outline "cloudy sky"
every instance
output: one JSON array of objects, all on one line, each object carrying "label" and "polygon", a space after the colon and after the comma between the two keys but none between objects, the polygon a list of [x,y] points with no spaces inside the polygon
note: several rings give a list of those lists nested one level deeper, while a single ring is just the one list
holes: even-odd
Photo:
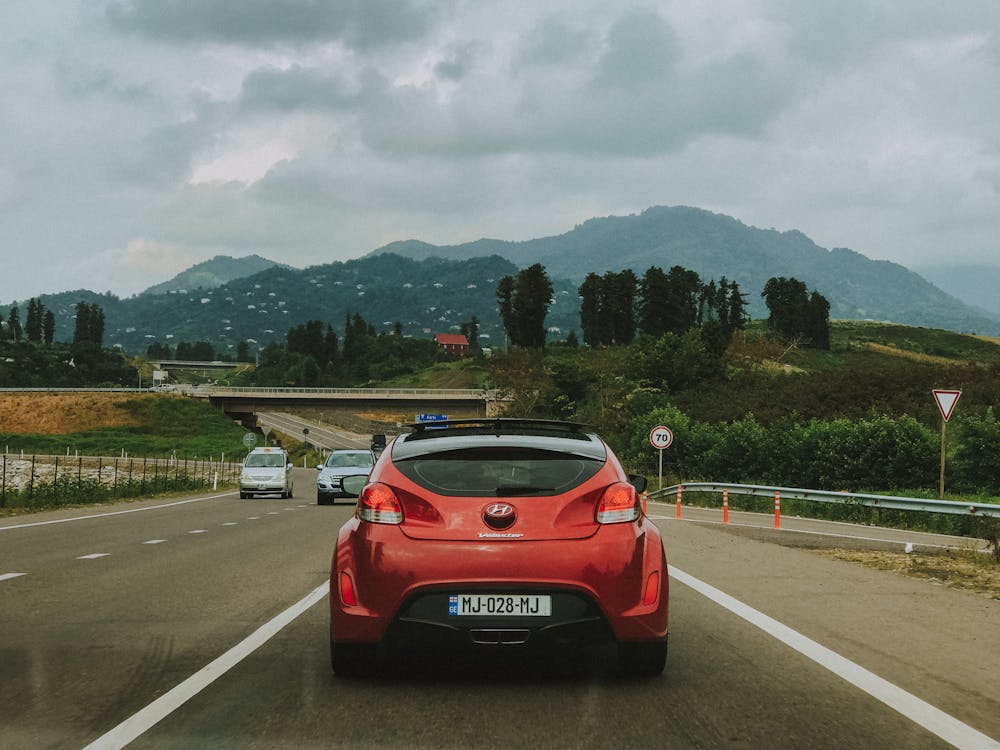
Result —
[{"label": "cloudy sky", "polygon": [[653,205],[690,205],[728,214],[757,227],[801,230],[823,247],[844,246],[912,267],[935,262],[1000,263],[1000,4],[994,0],[836,0],[683,1],[527,0],[1,0],[0,16],[0,302],[83,287],[128,296],[214,255],[260,255],[299,267],[353,258],[392,240],[413,238],[446,245],[486,237],[515,240],[562,233],[590,217],[637,212]]}]

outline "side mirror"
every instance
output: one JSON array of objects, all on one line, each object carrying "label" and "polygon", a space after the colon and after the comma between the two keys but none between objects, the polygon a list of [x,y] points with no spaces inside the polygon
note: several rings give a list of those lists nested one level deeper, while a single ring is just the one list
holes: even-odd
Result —
[{"label": "side mirror", "polygon": [[290,462],[286,465],[286,469],[290,470],[294,468],[292,463]]},{"label": "side mirror", "polygon": [[368,481],[368,476],[364,475],[351,475],[343,477],[342,482],[342,489],[345,494],[357,498]]},{"label": "side mirror", "polygon": [[645,491],[647,487],[647,480],[645,476],[639,475],[629,475],[628,480],[635,488],[638,493],[641,493]]}]

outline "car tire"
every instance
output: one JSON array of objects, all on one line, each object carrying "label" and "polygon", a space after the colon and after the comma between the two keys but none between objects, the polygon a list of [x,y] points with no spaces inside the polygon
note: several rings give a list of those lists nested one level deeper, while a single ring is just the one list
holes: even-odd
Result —
[{"label": "car tire", "polygon": [[667,639],[648,642],[618,642],[618,660],[621,671],[627,675],[639,677],[654,677],[662,673],[665,668],[667,653]]},{"label": "car tire", "polygon": [[374,674],[376,662],[376,644],[338,642],[331,639],[330,643],[331,665],[333,672],[341,677],[366,677]]},{"label": "car tire", "polygon": [[241,491],[240,494],[240,498],[243,499],[247,499],[251,497],[250,493]]}]

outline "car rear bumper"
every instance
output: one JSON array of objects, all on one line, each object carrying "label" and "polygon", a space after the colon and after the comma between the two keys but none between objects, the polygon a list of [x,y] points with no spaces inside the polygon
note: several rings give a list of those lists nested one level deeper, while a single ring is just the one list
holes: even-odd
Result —
[{"label": "car rear bumper", "polygon": [[248,493],[271,493],[284,492],[286,489],[285,484],[281,482],[240,482],[240,491]]},{"label": "car rear bumper", "polygon": [[[338,641],[375,643],[387,638],[411,638],[487,644],[495,636],[497,645],[512,644],[527,630],[527,642],[582,642],[599,640],[648,641],[666,638],[668,607],[666,561],[658,530],[651,522],[606,525],[588,539],[541,541],[434,541],[409,539],[397,526],[366,523],[355,518],[342,527],[331,568],[331,637]],[[448,615],[447,602],[449,595],[490,592],[539,593],[552,596],[552,616],[544,618],[493,617],[456,617]],[[353,606],[345,604],[339,588],[345,574],[357,600]],[[653,573],[657,576],[654,601],[641,603]]]}]

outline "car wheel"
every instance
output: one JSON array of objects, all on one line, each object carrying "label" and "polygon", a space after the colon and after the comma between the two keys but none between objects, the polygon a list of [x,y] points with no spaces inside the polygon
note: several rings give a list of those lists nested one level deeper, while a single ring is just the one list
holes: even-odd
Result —
[{"label": "car wheel", "polygon": [[246,499],[250,497],[250,493],[245,492],[241,491],[240,494],[240,498],[242,499]]},{"label": "car wheel", "polygon": [[650,677],[661,674],[665,667],[667,652],[667,640],[644,642],[618,642],[618,657],[620,669],[627,675],[633,676]]},{"label": "car wheel", "polygon": [[365,677],[374,674],[376,662],[376,644],[338,642],[331,639],[331,665],[333,672],[342,677]]}]

